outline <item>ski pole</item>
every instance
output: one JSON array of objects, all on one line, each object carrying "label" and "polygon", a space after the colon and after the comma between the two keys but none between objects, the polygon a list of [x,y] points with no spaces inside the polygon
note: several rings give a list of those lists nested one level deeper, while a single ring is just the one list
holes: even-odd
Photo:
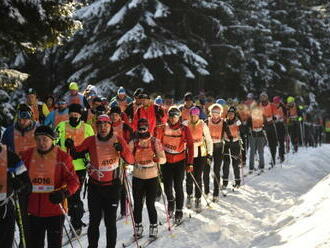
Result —
[{"label": "ski pole", "polygon": [[[18,195],[16,191],[14,191],[14,201],[16,210],[18,217],[18,224],[20,232],[20,238],[22,246],[22,248],[26,248],[26,242],[24,228],[22,219],[22,215],[20,206],[19,199]],[[12,177],[15,178],[15,174],[13,173],[11,173]]]},{"label": "ski pole", "polygon": [[68,238],[70,244],[72,248],[74,248],[72,242],[71,238],[66,227],[64,226],[66,225],[63,225],[65,232]]},{"label": "ski pole", "polygon": [[158,175],[157,177],[158,179],[159,186],[161,190],[161,193],[162,197],[165,210],[166,215],[166,219],[168,226],[168,231],[170,231],[171,233],[172,229],[171,231],[171,226],[170,219],[167,206],[165,197],[164,192],[164,191],[161,185],[161,181],[160,176],[161,178],[161,173],[159,163],[157,163]]},{"label": "ski pole", "polygon": [[133,229],[135,241],[137,248],[139,248],[140,247],[138,242],[137,233],[136,229],[135,224],[133,213],[132,201],[132,197],[131,192],[129,188],[129,184],[127,179],[126,170],[125,168],[124,170],[124,186],[126,190],[127,194],[127,198],[129,202],[129,209],[132,222]]},{"label": "ski pole", "polygon": [[63,207],[64,206],[60,203],[59,205],[61,210],[65,217],[65,218],[69,224],[70,227],[74,235],[78,242],[80,247],[83,248],[83,247],[80,241],[79,237],[74,228],[71,222],[70,223],[69,217],[68,215]]},{"label": "ski pole", "polygon": [[206,195],[205,195],[200,186],[197,182],[197,181],[194,176],[192,172],[189,172],[189,173],[191,176],[197,188],[198,188],[206,202],[208,207],[212,207],[211,206],[208,200],[207,199]]}]

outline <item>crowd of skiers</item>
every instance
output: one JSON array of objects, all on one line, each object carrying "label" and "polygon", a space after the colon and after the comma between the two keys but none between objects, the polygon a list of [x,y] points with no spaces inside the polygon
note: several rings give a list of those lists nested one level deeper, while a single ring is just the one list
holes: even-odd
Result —
[{"label": "crowd of skiers", "polygon": [[[131,99],[123,87],[119,88],[116,96],[109,101],[105,98],[98,96],[96,86],[88,86],[84,92],[80,94],[77,82],[69,85],[69,94],[62,98],[48,97],[45,104],[38,104],[36,92],[32,89],[28,89],[26,103],[18,105],[14,124],[6,129],[2,137],[0,149],[0,247],[11,248],[14,240],[15,220],[19,227],[20,235],[19,247],[44,248],[46,232],[48,247],[62,247],[63,229],[69,238],[79,238],[86,224],[82,220],[84,213],[84,204],[82,200],[86,193],[89,212],[88,231],[88,248],[98,247],[100,221],[104,218],[106,229],[107,248],[115,247],[117,236],[116,220],[119,202],[121,216],[131,215],[133,224],[134,236],[137,239],[143,235],[142,212],[145,201],[150,222],[149,237],[157,237],[158,227],[158,220],[155,202],[163,188],[166,198],[166,209],[168,217],[174,219],[174,223],[181,223],[183,216],[184,201],[187,208],[194,208],[197,212],[201,211],[201,197],[212,197],[213,203],[218,201],[220,192],[230,187],[229,183],[230,163],[234,174],[233,188],[237,190],[241,186],[242,169],[249,160],[249,174],[257,170],[261,173],[265,168],[264,150],[269,149],[271,156],[271,167],[275,166],[278,160],[282,163],[291,148],[295,153],[301,145],[315,146],[321,143],[322,123],[309,122],[306,114],[295,102],[295,98],[291,96],[286,99],[276,96],[271,99],[264,91],[257,99],[251,92],[244,101],[216,99],[212,101],[198,100],[188,91],[184,96],[183,103],[179,105],[169,96],[152,99],[146,91],[140,88],[136,90]],[[128,179],[128,169],[133,165],[132,180]],[[64,226],[65,218],[70,223],[71,233]],[[259,157],[258,169],[254,166],[256,152]],[[214,175],[213,191],[210,185],[211,171]],[[186,188],[186,202],[184,198],[184,180]],[[247,161],[248,149],[250,157]]]}]

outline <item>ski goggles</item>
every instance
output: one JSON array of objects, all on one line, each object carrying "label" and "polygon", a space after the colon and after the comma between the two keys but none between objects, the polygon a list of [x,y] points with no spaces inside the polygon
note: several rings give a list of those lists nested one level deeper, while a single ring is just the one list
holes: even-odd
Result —
[{"label": "ski goggles", "polygon": [[31,119],[32,118],[32,114],[30,112],[26,111],[22,111],[18,113],[18,119]]},{"label": "ski goggles", "polygon": [[60,105],[65,105],[67,103],[65,101],[61,100],[62,101],[58,101],[57,104]]},{"label": "ski goggles", "polygon": [[169,117],[180,117],[180,112],[174,111],[169,111],[168,115],[169,113]]},{"label": "ski goggles", "polygon": [[218,114],[222,113],[219,111],[221,110],[212,110],[211,113]]},{"label": "ski goggles", "polygon": [[147,131],[149,127],[146,125],[142,125],[138,127],[138,131],[140,132]]}]

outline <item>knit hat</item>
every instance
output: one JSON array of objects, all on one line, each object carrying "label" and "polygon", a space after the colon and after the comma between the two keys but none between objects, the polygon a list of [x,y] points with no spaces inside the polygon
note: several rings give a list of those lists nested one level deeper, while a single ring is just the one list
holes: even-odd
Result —
[{"label": "knit hat", "polygon": [[193,94],[191,92],[187,92],[186,94],[185,92],[184,99],[185,101],[189,100],[193,100]]},{"label": "knit hat", "polygon": [[181,115],[181,110],[180,112],[179,108],[175,107],[171,107],[168,112],[168,114],[170,117],[175,116],[176,116],[180,117]]},{"label": "knit hat", "polygon": [[78,84],[75,82],[71,82],[69,85],[69,90],[79,90]]},{"label": "knit hat", "polygon": [[36,95],[37,94],[35,89],[31,88],[29,88],[26,92],[27,95],[34,94]]},{"label": "knit hat", "polygon": [[143,93],[143,89],[141,88],[137,88],[134,92],[133,97],[138,97],[139,95]]},{"label": "knit hat", "polygon": [[32,109],[26,104],[21,104],[19,105],[18,106],[17,111],[17,115],[18,119],[31,119],[33,115]]},{"label": "knit hat", "polygon": [[161,105],[163,104],[163,100],[161,96],[157,96],[154,101],[154,104]]},{"label": "knit hat", "polygon": [[150,99],[150,97],[148,93],[144,91],[144,92],[139,95],[138,98],[141,99]]},{"label": "knit hat", "polygon": [[247,98],[252,99],[254,99],[254,94],[252,93],[248,93],[247,96]]},{"label": "knit hat", "polygon": [[126,94],[126,91],[124,87],[120,86],[117,92],[118,96],[120,94]]},{"label": "knit hat", "polygon": [[268,94],[266,92],[262,92],[260,95],[260,97],[264,97],[268,98]]},{"label": "knit hat", "polygon": [[281,101],[281,97],[279,96],[274,96],[273,98],[273,102],[277,104],[279,104]]},{"label": "knit hat", "polygon": [[111,123],[110,117],[108,115],[104,114],[100,115],[97,117],[97,119],[96,124],[103,123],[101,122],[106,122]]},{"label": "knit hat", "polygon": [[216,104],[212,104],[208,109],[210,113],[211,112],[218,110],[220,114],[222,113],[223,109],[223,108],[220,104],[214,103]]},{"label": "knit hat", "polygon": [[111,115],[112,113],[116,113],[120,115],[122,112],[119,106],[113,106],[113,108],[112,106],[109,114]]},{"label": "knit hat", "polygon": [[216,104],[225,105],[228,103],[223,99],[217,99],[216,102]]},{"label": "knit hat", "polygon": [[198,115],[199,117],[200,113],[200,109],[197,107],[192,107],[190,110],[190,115]]},{"label": "knit hat", "polygon": [[53,129],[48,126],[43,125],[36,128],[36,129],[34,133],[34,135],[35,137],[39,135],[44,135],[52,139],[53,140],[55,140],[57,138],[57,134]]},{"label": "knit hat", "polygon": [[232,106],[228,109],[227,113],[233,112],[231,113],[236,113],[236,108],[233,106]]},{"label": "knit hat", "polygon": [[69,113],[73,112],[77,113],[82,114],[83,110],[81,105],[79,104],[71,104],[69,107]]}]

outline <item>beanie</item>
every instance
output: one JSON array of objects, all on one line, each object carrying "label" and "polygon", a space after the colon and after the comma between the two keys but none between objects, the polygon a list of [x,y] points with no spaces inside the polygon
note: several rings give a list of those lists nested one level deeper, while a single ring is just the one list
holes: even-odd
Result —
[{"label": "beanie", "polygon": [[55,140],[57,138],[57,134],[53,129],[48,126],[43,125],[36,128],[36,129],[34,133],[34,136],[43,135],[44,135],[52,139],[53,140]]},{"label": "beanie", "polygon": [[82,106],[79,104],[71,104],[69,107],[69,113],[73,112],[77,113],[82,114]]}]

